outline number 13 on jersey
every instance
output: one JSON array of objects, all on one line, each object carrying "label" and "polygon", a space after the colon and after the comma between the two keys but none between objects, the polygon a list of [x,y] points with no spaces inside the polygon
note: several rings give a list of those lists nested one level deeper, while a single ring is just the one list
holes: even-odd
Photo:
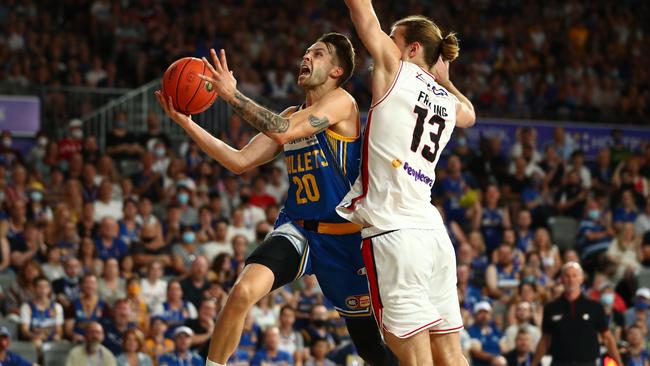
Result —
[{"label": "number 13 on jersey", "polygon": [[313,174],[305,174],[300,177],[296,176],[292,176],[292,182],[297,185],[296,194],[296,202],[299,204],[305,204],[308,202],[316,202],[320,200],[320,193],[317,185],[316,180]]}]

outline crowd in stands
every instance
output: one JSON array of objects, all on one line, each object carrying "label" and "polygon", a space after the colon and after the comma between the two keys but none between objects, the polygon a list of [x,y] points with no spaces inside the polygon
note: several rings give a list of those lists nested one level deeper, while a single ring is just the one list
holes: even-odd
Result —
[{"label": "crowd in stands", "polygon": [[[299,94],[295,82],[299,60],[307,47],[324,32],[337,31],[351,36],[355,33],[342,0],[295,1],[289,0],[266,1],[112,0],[72,0],[62,1],[26,0],[1,2],[0,7],[0,78],[5,93],[45,86],[134,87],[160,77],[169,64],[183,56],[207,56],[209,48],[225,48],[240,86],[245,93],[277,100],[277,107],[282,109]],[[452,80],[476,105],[480,116],[646,123],[650,105],[650,73],[645,62],[650,56],[650,38],[645,20],[650,18],[650,5],[647,1],[631,0],[614,3],[606,1],[498,1],[462,0],[442,3],[417,0],[375,2],[374,6],[385,29],[394,21],[408,14],[428,14],[446,29],[458,32],[461,40],[461,57],[452,67]],[[368,76],[371,61],[357,40],[357,73],[346,87],[358,98],[360,106],[369,106]],[[52,116],[73,118],[88,110],[89,105],[78,105],[63,93],[54,91],[47,94],[47,112]]]},{"label": "crowd in stands", "polygon": [[[28,155],[22,156],[11,147],[11,133],[4,132],[0,149],[0,273],[13,279],[2,287],[3,319],[17,323],[18,339],[31,342],[42,351],[49,342],[95,344],[94,351],[112,355],[118,360],[142,358],[159,365],[165,357],[205,357],[215,319],[247,256],[272,228],[286,194],[287,184],[283,159],[236,176],[205,156],[190,140],[178,147],[171,146],[154,114],[147,120],[147,132],[138,136],[129,131],[129,115],[119,113],[107,138],[105,151],[99,151],[95,135],[84,136],[81,122],[72,119],[63,138],[57,140],[40,133]],[[610,326],[630,363],[648,360],[650,287],[650,144],[635,152],[616,140],[589,162],[563,128],[556,127],[552,141],[539,141],[534,127],[520,127],[514,145],[502,146],[498,137],[485,138],[479,146],[468,146],[463,130],[455,132],[456,145],[440,162],[431,200],[445,216],[458,259],[458,291],[464,317],[463,348],[473,365],[500,365],[531,353],[540,337],[544,304],[563,293],[558,275],[563,262],[580,261],[589,275],[584,293],[602,303],[611,319]],[[233,363],[257,365],[268,362],[310,365],[343,364],[355,353],[341,319],[322,295],[314,277],[306,277],[294,285],[282,288],[263,299],[249,314]],[[233,116],[230,129],[219,136],[235,147],[251,133]],[[576,235],[557,245],[562,235],[552,224],[559,217],[572,223]]]}]

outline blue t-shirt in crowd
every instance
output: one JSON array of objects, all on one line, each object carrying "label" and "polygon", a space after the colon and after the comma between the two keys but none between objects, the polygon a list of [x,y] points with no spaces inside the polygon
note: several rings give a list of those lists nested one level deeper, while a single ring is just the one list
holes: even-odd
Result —
[{"label": "blue t-shirt in crowd", "polygon": [[119,260],[126,255],[128,251],[128,247],[124,241],[118,238],[114,238],[110,247],[105,247],[100,237],[95,240],[96,245],[97,253],[98,258],[104,261],[108,259],[113,258]]},{"label": "blue t-shirt in crowd", "polygon": [[180,356],[177,352],[169,352],[171,353],[166,353],[161,356],[158,362],[158,366],[204,366],[205,362],[199,355],[194,352],[189,352],[189,359],[187,356],[182,358]]},{"label": "blue t-shirt in crowd", "polygon": [[[502,334],[493,322],[483,329],[477,323],[466,329],[471,338],[480,341],[482,347],[482,351],[495,355],[500,355],[501,351],[499,345],[499,340],[502,338]],[[488,366],[490,362],[474,359],[472,365],[477,366]]]},{"label": "blue t-shirt in crowd", "polygon": [[284,362],[289,365],[293,365],[293,359],[291,355],[286,351],[278,350],[276,356],[270,356],[266,349],[262,349],[255,353],[250,363],[250,366],[261,366],[263,362],[264,364],[269,366],[279,364]]},{"label": "blue t-shirt in crowd", "polygon": [[0,365],[5,366],[31,366],[33,363],[27,360],[21,356],[11,351],[6,351],[6,355],[4,360],[0,360]]}]

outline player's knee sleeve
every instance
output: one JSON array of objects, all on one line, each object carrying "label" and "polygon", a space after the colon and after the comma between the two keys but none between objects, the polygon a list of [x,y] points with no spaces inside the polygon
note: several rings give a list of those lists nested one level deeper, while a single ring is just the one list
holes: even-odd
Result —
[{"label": "player's knee sleeve", "polygon": [[364,317],[360,318],[345,318],[348,331],[354,343],[358,353],[366,362],[373,366],[396,366],[399,364],[397,358],[389,349],[383,341],[374,318],[370,317]]},{"label": "player's knee sleeve", "polygon": [[275,235],[269,237],[252,252],[245,262],[247,265],[253,263],[263,265],[270,269],[274,275],[274,281],[272,291],[293,281],[296,277],[300,269],[301,257],[296,249],[289,239],[281,235]]}]

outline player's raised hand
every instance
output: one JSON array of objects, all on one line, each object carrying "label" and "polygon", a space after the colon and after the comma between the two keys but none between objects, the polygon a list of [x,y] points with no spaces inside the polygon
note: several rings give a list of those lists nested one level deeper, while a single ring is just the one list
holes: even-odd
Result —
[{"label": "player's raised hand", "polygon": [[159,90],[154,93],[159,103],[167,116],[182,127],[187,124],[192,122],[191,116],[179,112],[174,108],[171,96],[166,96]]},{"label": "player's raised hand", "polygon": [[437,82],[442,85],[449,81],[449,65],[450,65],[449,61],[444,61],[442,57],[439,57],[438,60],[431,69],[432,74],[435,76]]},{"label": "player's raised hand", "polygon": [[213,84],[219,96],[228,102],[235,98],[236,88],[236,80],[228,67],[225,50],[221,49],[218,57],[215,49],[210,50],[213,66],[204,56],[202,59],[209,73],[208,75],[199,75],[200,78]]}]

